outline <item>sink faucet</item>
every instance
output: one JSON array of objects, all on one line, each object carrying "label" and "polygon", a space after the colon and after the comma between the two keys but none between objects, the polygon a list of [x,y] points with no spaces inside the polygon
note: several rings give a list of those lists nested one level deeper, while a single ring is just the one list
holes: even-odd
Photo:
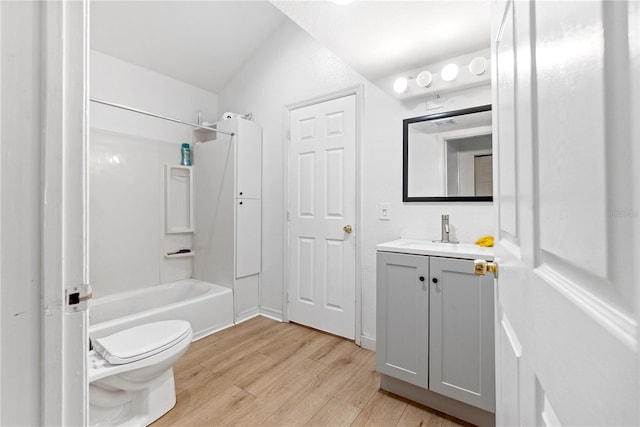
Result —
[{"label": "sink faucet", "polygon": [[442,236],[441,240],[437,241],[434,240],[434,242],[443,243],[449,243],[453,244],[458,243],[458,242],[454,240],[450,240],[450,234],[449,215],[447,214],[443,214],[441,220],[441,226]]},{"label": "sink faucet", "polygon": [[442,217],[442,222],[441,226],[442,230],[442,237],[441,242],[444,243],[449,243],[449,235],[450,231],[449,226],[449,215],[447,214],[443,214]]}]

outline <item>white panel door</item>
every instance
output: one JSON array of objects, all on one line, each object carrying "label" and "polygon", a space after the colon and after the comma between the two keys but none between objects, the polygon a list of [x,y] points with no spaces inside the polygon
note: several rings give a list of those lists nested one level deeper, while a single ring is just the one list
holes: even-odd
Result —
[{"label": "white panel door", "polygon": [[496,308],[497,425],[639,425],[639,365],[638,350],[639,243],[638,100],[640,7],[638,2],[587,1],[583,2],[509,1],[498,3],[493,16],[492,47],[494,63],[494,126],[497,230],[496,257],[499,267]]},{"label": "white panel door", "polygon": [[[349,338],[355,337],[355,234],[357,230],[355,222],[356,203],[355,176],[355,147],[356,137],[355,114],[355,94],[292,110],[290,114],[290,140],[288,152],[289,181],[288,188],[289,238],[288,245],[289,261],[288,312],[289,320]],[[343,229],[349,225],[353,231],[349,233]]]}]

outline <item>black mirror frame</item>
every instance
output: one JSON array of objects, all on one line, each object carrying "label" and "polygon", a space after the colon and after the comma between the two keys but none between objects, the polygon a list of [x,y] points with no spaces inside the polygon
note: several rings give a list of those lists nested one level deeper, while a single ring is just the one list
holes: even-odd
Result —
[{"label": "black mirror frame", "polygon": [[403,202],[478,202],[493,201],[493,196],[420,196],[408,197],[408,158],[409,154],[408,139],[408,126],[412,123],[439,119],[470,114],[487,111],[491,111],[492,107],[491,104],[475,107],[421,116],[405,119],[403,121]]}]

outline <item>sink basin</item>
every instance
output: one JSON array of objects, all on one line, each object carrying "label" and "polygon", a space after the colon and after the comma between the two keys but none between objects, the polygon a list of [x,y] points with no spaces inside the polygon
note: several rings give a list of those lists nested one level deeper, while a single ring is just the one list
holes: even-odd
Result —
[{"label": "sink basin", "polygon": [[489,260],[493,260],[494,254],[493,248],[481,247],[471,243],[444,243],[435,241],[414,239],[401,239],[377,245],[377,250],[385,252],[403,253],[419,255],[425,255],[449,257],[460,258],[479,258]]}]

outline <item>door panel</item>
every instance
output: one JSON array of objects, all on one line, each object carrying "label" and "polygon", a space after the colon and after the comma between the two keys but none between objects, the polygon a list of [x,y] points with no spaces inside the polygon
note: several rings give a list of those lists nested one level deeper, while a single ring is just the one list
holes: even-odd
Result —
[{"label": "door panel", "polygon": [[[495,112],[500,187],[509,176],[503,169],[516,171],[516,197],[502,191],[496,201],[499,225],[495,251],[500,268],[497,296],[497,424],[558,423],[566,425],[637,425],[640,420],[638,412],[639,365],[637,344],[638,296],[638,183],[632,177],[639,160],[632,141],[638,94],[629,90],[638,71],[631,58],[637,57],[637,44],[629,43],[631,34],[638,34],[637,7],[634,2],[507,2],[495,13],[503,18],[494,29],[493,53],[496,60],[494,99],[502,101],[500,92],[514,91],[515,103],[504,102]],[[506,213],[514,202],[518,240],[513,240],[513,221]],[[508,37],[514,52],[504,53]]]},{"label": "door panel", "polygon": [[297,278],[298,290],[298,297],[299,301],[312,304],[315,302],[314,287],[315,251],[315,238],[299,237],[297,250],[298,256],[298,270],[299,274]]},{"label": "door panel", "polygon": [[473,261],[435,257],[430,257],[429,271],[430,283],[429,314],[429,389],[433,391],[491,412],[495,411],[494,340],[494,329],[493,278],[489,276],[478,276],[473,273],[474,269]]},{"label": "door panel", "polygon": [[498,163],[497,173],[498,177],[496,191],[501,200],[498,211],[500,218],[501,235],[507,237],[513,242],[517,242],[518,229],[517,218],[517,195],[516,188],[517,184],[516,169],[516,148],[514,106],[515,98],[515,67],[514,24],[513,7],[509,1],[501,21],[501,26],[496,43],[495,68],[498,75],[495,93],[497,98],[495,103],[497,108],[494,109],[497,126],[493,125],[498,138],[503,141],[509,141],[509,144],[503,144],[499,147],[501,151],[497,157]]},{"label": "door panel", "polygon": [[236,199],[236,279],[250,275],[259,273],[261,265],[261,201],[257,199]]},{"label": "door panel", "polygon": [[336,240],[326,239],[324,243],[325,272],[324,276],[325,280],[323,287],[325,291],[324,299],[327,308],[332,308],[338,310],[344,310],[346,303],[342,290],[346,286],[344,274],[340,273],[344,271],[344,258],[345,246],[343,240]]},{"label": "door panel", "polygon": [[236,135],[236,153],[237,159],[236,163],[237,167],[236,172],[236,186],[237,192],[236,197],[256,199],[261,199],[262,149],[262,129],[260,125],[250,120],[238,119],[237,122],[239,139]]},{"label": "door panel", "polygon": [[428,388],[429,322],[429,257],[378,252],[377,257],[377,342],[376,369],[380,372],[405,381],[423,388]]},{"label": "door panel", "polygon": [[521,353],[521,346],[506,316],[502,317],[497,324],[496,328],[500,333],[497,338],[497,343],[498,353],[496,358],[501,373],[496,384],[497,388],[496,393],[496,400],[499,418],[495,425],[514,426],[525,424],[521,422],[519,401],[520,394],[519,368]]},{"label": "door panel", "polygon": [[[533,173],[540,189],[537,195],[539,244],[536,249],[539,255],[532,282],[535,299],[541,302],[537,318],[538,331],[533,344],[552,346],[557,364],[549,365],[539,361],[538,380],[551,407],[560,420],[569,420],[573,423],[611,423],[608,411],[615,411],[615,420],[637,423],[638,382],[637,349],[637,326],[632,304],[632,263],[618,261],[634,253],[636,240],[622,237],[615,229],[633,229],[633,217],[614,214],[632,206],[627,191],[633,160],[630,154],[629,120],[613,120],[614,113],[626,117],[630,105],[620,105],[619,99],[628,99],[629,70],[619,76],[612,67],[629,67],[624,57],[629,53],[623,46],[609,42],[626,39],[627,27],[619,24],[615,16],[626,18],[624,2],[588,2],[578,5],[561,3],[553,6],[540,1],[534,9],[538,39],[536,45],[538,164]],[[605,405],[601,410],[584,411],[584,401]],[[562,390],[568,380],[575,389],[570,399]],[[606,83],[616,78],[627,79],[618,85]],[[595,378],[585,379],[584,370],[590,371]],[[609,160],[622,157],[627,160],[614,163]],[[557,89],[563,86],[563,96],[558,97]],[[566,27],[575,29],[567,38]],[[620,180],[627,181],[617,189]]]},{"label": "door panel", "polygon": [[325,151],[326,179],[325,211],[325,217],[329,217],[339,219],[344,219],[344,205],[345,201],[344,196],[344,185],[345,181],[344,172],[344,148],[338,148]]},{"label": "door panel", "polygon": [[[355,329],[355,221],[355,96],[351,95],[290,111],[289,178],[288,188],[289,200],[289,295],[288,312],[290,320],[353,339]],[[350,234],[342,228],[350,224],[354,232]]]}]

